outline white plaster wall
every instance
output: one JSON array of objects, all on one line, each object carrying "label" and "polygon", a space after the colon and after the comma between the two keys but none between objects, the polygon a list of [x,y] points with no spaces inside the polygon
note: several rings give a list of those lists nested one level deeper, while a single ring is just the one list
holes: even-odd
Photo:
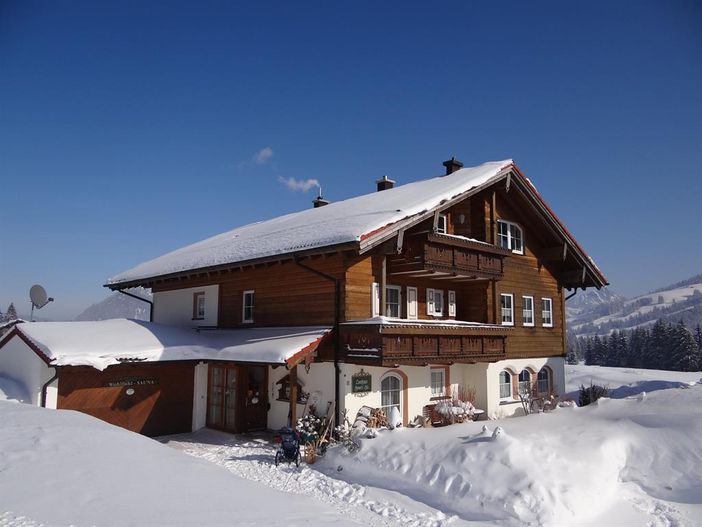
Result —
[{"label": "white plaster wall", "polygon": [[[393,370],[393,368],[372,367],[349,364],[342,364],[342,371],[341,394],[343,401],[343,408],[347,409],[349,421],[353,422],[359,409],[364,405],[376,408],[381,406],[381,382],[384,376]],[[424,406],[431,404],[431,366],[404,366],[400,368],[407,376],[408,413],[406,421],[411,423],[417,415],[422,415]],[[362,370],[372,375],[371,382],[372,391],[366,394],[355,394],[351,392],[351,379],[353,374],[358,373]],[[452,366],[450,372],[450,378],[451,390],[455,390],[460,380],[460,370]],[[405,410],[400,408],[401,413]]]},{"label": "white plaster wall", "polygon": [[195,366],[194,371],[193,411],[192,422],[192,431],[196,431],[206,426],[207,402],[208,378],[208,365],[205,363],[200,363]]},{"label": "white plaster wall", "polygon": [[[183,327],[216,326],[218,322],[218,302],[219,285],[211,285],[202,287],[181,289],[153,293],[153,316],[154,322],[175,326]],[[205,292],[205,319],[193,320],[193,295],[197,292]]]},{"label": "white plaster wall", "polygon": [[[303,365],[298,366],[298,379],[304,391],[308,393],[318,392],[320,403],[318,407],[318,413],[326,412],[329,401],[334,401],[335,393],[334,365],[330,362],[312,364],[308,373]],[[271,407],[268,413],[268,429],[277,430],[288,425],[289,402],[277,400],[280,385],[275,384],[281,379],[289,374],[289,370],[282,366],[275,368],[269,367],[269,400]],[[297,404],[297,416],[301,416],[305,406],[304,404]]]},{"label": "white plaster wall", "polygon": [[499,394],[499,373],[506,368],[517,373],[526,368],[538,372],[542,367],[547,366],[552,370],[552,380],[554,393],[562,396],[565,392],[565,359],[561,357],[547,357],[543,358],[515,359],[501,361],[489,364],[486,371],[487,381],[487,403],[486,408],[488,416],[492,419],[524,414],[520,401],[505,403],[500,401]]},{"label": "white plaster wall", "polygon": [[[29,393],[31,398],[30,403],[36,405],[41,405],[41,392],[43,384],[53,377],[55,372],[54,368],[50,368],[20,337],[14,335],[0,350],[0,374],[24,385]],[[47,391],[47,407],[52,408],[56,407],[58,381],[54,381]]]}]

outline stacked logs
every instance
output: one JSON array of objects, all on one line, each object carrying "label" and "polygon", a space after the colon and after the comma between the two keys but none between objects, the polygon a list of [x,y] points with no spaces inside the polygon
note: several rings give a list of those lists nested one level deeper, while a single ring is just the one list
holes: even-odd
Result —
[{"label": "stacked logs", "polygon": [[388,418],[386,414],[382,409],[363,406],[359,411],[353,424],[354,427],[363,426],[370,428],[375,428],[388,427]]}]

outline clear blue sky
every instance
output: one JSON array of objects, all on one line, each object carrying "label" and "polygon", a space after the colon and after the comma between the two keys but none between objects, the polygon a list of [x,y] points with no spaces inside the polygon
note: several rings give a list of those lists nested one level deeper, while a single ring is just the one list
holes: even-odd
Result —
[{"label": "clear blue sky", "polygon": [[326,198],[337,200],[374,190],[374,180],[386,173],[400,184],[442,173],[441,162],[454,154],[467,165],[513,157],[609,278],[614,289],[631,296],[702,271],[702,4],[696,1],[636,2],[479,2],[403,3],[261,2],[246,6],[231,2],[0,1],[0,9],[0,309],[12,301],[26,313],[30,285],[41,282],[57,301],[39,314],[53,318],[70,318],[109,293],[101,286],[107,278],[142,261],[239,225],[309,207],[315,191],[292,191],[280,179],[320,180]]}]

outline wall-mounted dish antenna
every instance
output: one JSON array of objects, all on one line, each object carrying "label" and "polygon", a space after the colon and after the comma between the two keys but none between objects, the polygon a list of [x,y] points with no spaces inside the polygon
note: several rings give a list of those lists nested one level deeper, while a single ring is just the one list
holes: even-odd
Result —
[{"label": "wall-mounted dish antenna", "polygon": [[30,289],[29,295],[32,305],[30,319],[30,321],[33,321],[33,314],[34,308],[40,309],[50,302],[51,302],[55,299],[48,297],[46,291],[41,285],[35,284]]}]

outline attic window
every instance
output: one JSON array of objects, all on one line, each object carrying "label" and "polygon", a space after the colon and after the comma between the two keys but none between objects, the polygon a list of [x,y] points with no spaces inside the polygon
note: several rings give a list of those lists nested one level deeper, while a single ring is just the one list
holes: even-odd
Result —
[{"label": "attic window", "polygon": [[508,249],[517,254],[524,254],[523,241],[523,232],[521,227],[514,223],[502,220],[498,220],[498,245],[503,248]]},{"label": "attic window", "polygon": [[193,295],[193,320],[203,320],[205,317],[205,292],[194,292]]},{"label": "attic window", "polygon": [[447,227],[448,223],[447,216],[446,214],[439,214],[438,217],[437,226],[437,230],[436,232],[440,234],[447,234],[448,232]]}]

